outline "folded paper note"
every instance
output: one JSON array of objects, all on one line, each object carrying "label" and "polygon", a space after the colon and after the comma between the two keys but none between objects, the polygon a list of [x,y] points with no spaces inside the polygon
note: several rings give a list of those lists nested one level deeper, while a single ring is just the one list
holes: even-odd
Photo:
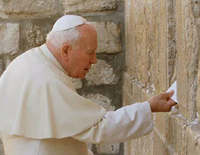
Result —
[{"label": "folded paper note", "polygon": [[171,92],[169,91],[174,90],[174,93],[172,97],[170,98],[173,100],[177,103],[179,103],[177,99],[177,82],[175,81],[167,91],[167,92]]}]

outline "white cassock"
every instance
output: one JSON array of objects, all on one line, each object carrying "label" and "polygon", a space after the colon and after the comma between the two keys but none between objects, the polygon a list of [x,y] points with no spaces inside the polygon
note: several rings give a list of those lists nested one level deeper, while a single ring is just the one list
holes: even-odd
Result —
[{"label": "white cassock", "polygon": [[105,143],[117,143],[122,142],[136,138],[138,138],[151,132],[153,127],[152,115],[149,103],[147,102],[138,103],[123,107],[115,111],[106,112],[104,108],[78,95],[68,75],[63,69],[48,49],[45,44],[40,47],[35,48],[26,52],[17,58],[11,63],[3,74],[0,79],[0,130],[5,152],[5,155],[88,155],[88,152],[86,143],[100,144]]}]

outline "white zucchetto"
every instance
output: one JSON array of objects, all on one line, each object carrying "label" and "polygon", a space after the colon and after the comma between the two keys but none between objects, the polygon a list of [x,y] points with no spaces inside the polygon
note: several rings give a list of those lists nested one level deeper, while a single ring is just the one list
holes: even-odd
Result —
[{"label": "white zucchetto", "polygon": [[74,27],[84,24],[86,21],[87,23],[87,20],[80,16],[74,15],[65,15],[63,16],[57,20],[53,27],[52,31],[62,31],[67,30]]}]

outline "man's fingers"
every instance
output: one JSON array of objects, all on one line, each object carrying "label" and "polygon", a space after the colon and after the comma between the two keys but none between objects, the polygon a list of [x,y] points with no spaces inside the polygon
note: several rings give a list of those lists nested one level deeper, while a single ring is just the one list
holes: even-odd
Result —
[{"label": "man's fingers", "polygon": [[162,95],[166,98],[170,98],[174,93],[174,90],[169,91],[171,92],[165,93]]}]

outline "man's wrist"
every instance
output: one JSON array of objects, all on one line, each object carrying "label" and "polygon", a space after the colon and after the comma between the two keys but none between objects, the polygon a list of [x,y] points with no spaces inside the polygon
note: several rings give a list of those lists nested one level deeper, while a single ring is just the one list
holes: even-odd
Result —
[{"label": "man's wrist", "polygon": [[154,108],[153,104],[151,100],[146,101],[149,103],[151,111],[154,112]]}]

